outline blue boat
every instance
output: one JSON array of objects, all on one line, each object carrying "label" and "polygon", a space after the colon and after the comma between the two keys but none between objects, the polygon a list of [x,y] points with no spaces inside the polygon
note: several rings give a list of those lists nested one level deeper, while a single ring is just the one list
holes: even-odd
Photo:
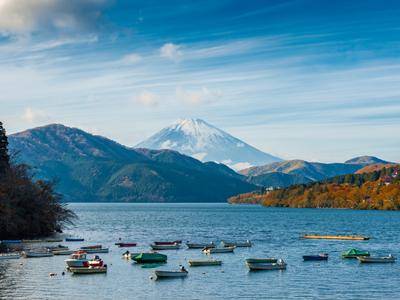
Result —
[{"label": "blue boat", "polygon": [[22,240],[2,240],[1,242],[5,244],[13,244],[22,243]]},{"label": "blue boat", "polygon": [[328,254],[324,253],[316,255],[307,255],[303,256],[303,260],[306,261],[321,261],[328,260]]},{"label": "blue boat", "polygon": [[85,240],[82,238],[66,238],[65,241],[68,242],[80,242]]}]

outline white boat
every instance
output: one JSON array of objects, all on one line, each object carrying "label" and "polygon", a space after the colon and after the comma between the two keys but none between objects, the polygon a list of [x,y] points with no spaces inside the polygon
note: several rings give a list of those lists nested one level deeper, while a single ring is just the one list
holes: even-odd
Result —
[{"label": "white boat", "polygon": [[6,253],[4,254],[0,254],[0,260],[13,259],[18,259],[22,256],[19,254]]},{"label": "white boat", "polygon": [[274,263],[251,263],[247,262],[247,264],[250,270],[254,271],[263,270],[282,270],[286,269],[287,264],[281,259],[279,259],[278,262]]},{"label": "white boat", "polygon": [[24,251],[23,254],[24,257],[28,258],[32,258],[49,257],[54,256],[54,254],[50,252],[42,252],[28,251]]},{"label": "white boat", "polygon": [[356,258],[361,262],[359,263],[394,263],[396,260],[396,258],[390,254],[386,257],[373,257],[361,256]]},{"label": "white boat", "polygon": [[180,249],[180,244],[176,243],[169,245],[160,245],[152,244],[150,245],[153,250],[173,250]]},{"label": "white boat", "polygon": [[211,266],[222,265],[222,261],[220,260],[189,260],[188,262],[191,267],[198,266]]},{"label": "white boat", "polygon": [[155,274],[157,277],[158,278],[180,278],[185,277],[189,274],[188,273],[186,270],[182,271],[183,270],[175,271],[169,271],[157,270],[156,269]]},{"label": "white boat", "polygon": [[252,242],[248,240],[247,241],[241,242],[230,242],[222,241],[223,246],[225,247],[229,247],[233,246],[238,247],[252,247]]},{"label": "white boat", "polygon": [[205,254],[222,253],[232,253],[234,251],[235,247],[233,246],[229,247],[215,248],[207,248],[203,249],[203,251]]},{"label": "white boat", "polygon": [[77,268],[88,267],[89,265],[89,261],[88,261],[86,252],[80,251],[73,253],[70,258],[65,260],[66,263],[68,267],[69,268],[73,267]]},{"label": "white boat", "polygon": [[209,243],[191,243],[187,242],[186,244],[189,249],[197,249],[210,248],[214,248],[215,246],[215,244],[213,242]]}]

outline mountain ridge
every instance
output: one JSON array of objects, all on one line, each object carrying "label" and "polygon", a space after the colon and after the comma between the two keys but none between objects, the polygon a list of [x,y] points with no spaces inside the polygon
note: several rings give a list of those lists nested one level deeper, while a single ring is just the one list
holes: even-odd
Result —
[{"label": "mountain ridge", "polygon": [[59,124],[52,124],[9,135],[9,144],[11,152],[19,152],[18,161],[34,166],[34,173],[36,178],[49,180],[55,177],[60,180],[56,190],[64,195],[67,201],[85,201],[164,202],[225,202],[228,195],[232,195],[240,190],[254,190],[254,185],[245,181],[243,176],[238,174],[224,166],[212,163],[203,163],[193,158],[171,150],[134,149],[124,146],[105,137],[93,135],[77,128],[72,128]]}]

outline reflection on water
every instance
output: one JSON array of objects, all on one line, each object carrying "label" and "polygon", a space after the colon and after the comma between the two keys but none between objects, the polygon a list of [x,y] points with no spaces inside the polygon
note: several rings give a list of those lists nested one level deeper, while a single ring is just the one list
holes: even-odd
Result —
[{"label": "reflection on water", "polygon": [[[355,260],[344,260],[340,258],[340,252],[352,247],[368,250],[374,254],[399,256],[400,242],[400,220],[398,212],[305,209],[270,209],[254,206],[231,206],[223,204],[71,204],[80,218],[76,226],[65,231],[72,236],[82,236],[87,240],[83,243],[62,243],[74,248],[86,244],[102,244],[110,248],[110,254],[99,254],[109,266],[108,274],[83,275],[61,274],[65,268],[64,256],[44,258],[0,261],[0,299],[71,299],[75,298],[100,299],[257,299],[265,298],[276,299],[397,299],[400,292],[400,264],[374,265],[361,265]],[[187,279],[151,280],[155,269],[146,269],[120,257],[125,250],[117,248],[114,244],[120,236],[122,240],[139,242],[139,248],[126,248],[134,252],[149,250],[149,244],[155,240],[181,240],[196,242],[206,242],[224,240],[252,240],[254,247],[235,249],[235,254],[213,254],[211,258],[223,260],[223,266],[189,268],[187,260],[210,258],[197,249],[188,249],[164,251],[168,256],[168,263],[158,268],[166,270],[176,270],[181,263],[190,271]],[[244,260],[249,257],[281,257],[289,264],[286,271],[248,272]],[[303,240],[298,237],[305,232],[362,234],[372,236],[370,241],[345,241]],[[330,253],[329,262],[302,262],[302,254]],[[53,272],[58,274],[52,277],[48,274]]]}]

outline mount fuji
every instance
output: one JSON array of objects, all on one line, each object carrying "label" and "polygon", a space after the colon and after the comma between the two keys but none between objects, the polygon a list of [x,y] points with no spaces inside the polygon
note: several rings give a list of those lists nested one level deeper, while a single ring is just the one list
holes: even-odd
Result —
[{"label": "mount fuji", "polygon": [[220,129],[200,119],[183,119],[163,129],[146,140],[135,146],[135,148],[164,149],[170,149],[195,158],[202,161],[213,161],[225,164],[234,169],[239,170],[251,166],[256,166],[281,161],[281,159],[261,151],[236,138]]}]

